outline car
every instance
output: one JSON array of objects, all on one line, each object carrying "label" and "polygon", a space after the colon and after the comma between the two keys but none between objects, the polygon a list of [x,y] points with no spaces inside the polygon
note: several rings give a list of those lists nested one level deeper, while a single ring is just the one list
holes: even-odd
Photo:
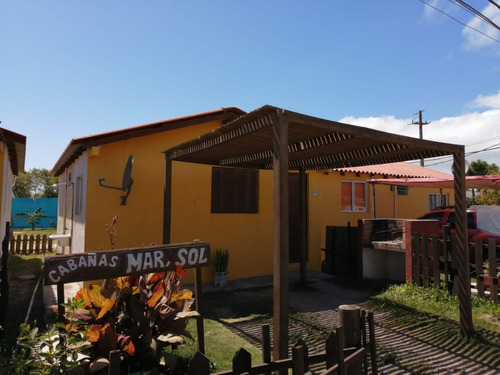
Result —
[{"label": "car", "polygon": [[[474,245],[476,238],[481,238],[484,244],[488,244],[489,239],[495,240],[497,247],[500,246],[500,206],[473,205],[467,209],[467,218],[468,238],[471,260],[474,258]],[[445,207],[439,207],[417,218],[425,220],[435,220],[439,222],[440,236],[442,236],[442,229],[444,225],[449,225],[452,236],[455,234],[455,227],[456,221],[455,208],[452,206]],[[487,254],[487,249],[483,254],[483,260]]]}]

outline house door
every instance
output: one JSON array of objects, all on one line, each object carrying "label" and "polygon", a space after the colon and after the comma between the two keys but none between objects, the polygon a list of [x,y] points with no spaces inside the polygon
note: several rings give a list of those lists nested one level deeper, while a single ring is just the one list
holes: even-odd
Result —
[{"label": "house door", "polygon": [[[299,173],[289,173],[289,247],[289,263],[296,263],[300,262],[301,246],[303,239],[307,237],[307,230],[303,232],[301,224],[300,195],[300,182]],[[305,200],[306,201],[305,208],[305,212],[307,212],[307,194]],[[305,173],[306,185],[307,187],[307,175]]]}]

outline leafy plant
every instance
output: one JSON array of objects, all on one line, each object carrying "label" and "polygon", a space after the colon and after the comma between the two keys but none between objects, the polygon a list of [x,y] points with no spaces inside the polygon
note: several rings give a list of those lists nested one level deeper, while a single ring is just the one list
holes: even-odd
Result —
[{"label": "leafy plant", "polygon": [[[3,371],[14,374],[38,374],[42,375],[63,374],[84,374],[86,363],[89,357],[86,353],[92,346],[86,337],[91,327],[82,320],[70,318],[66,327],[58,323],[47,327],[47,331],[39,331],[39,329],[28,324],[21,324],[21,331],[15,348],[7,355],[3,355],[0,364]],[[65,305],[69,312],[79,311],[82,302],[75,299],[70,303]]]},{"label": "leafy plant", "polygon": [[[148,370],[156,367],[171,369],[175,367],[176,359],[173,350],[184,344],[184,336],[192,339],[186,329],[189,318],[199,314],[189,309],[194,301],[191,290],[180,290],[180,279],[185,274],[180,266],[176,271],[162,272],[137,276],[130,276],[106,280],[101,287],[92,285],[77,292],[75,299],[82,302],[81,308],[69,312],[66,316],[67,322],[83,321],[92,327],[88,330],[82,327],[89,342],[94,345],[90,353],[91,360],[90,367],[107,366],[110,350],[121,350],[122,365],[130,369]],[[67,329],[75,329],[67,324]]]},{"label": "leafy plant", "polygon": [[229,253],[228,249],[216,249],[214,264],[214,268],[215,272],[227,272],[228,267]]}]

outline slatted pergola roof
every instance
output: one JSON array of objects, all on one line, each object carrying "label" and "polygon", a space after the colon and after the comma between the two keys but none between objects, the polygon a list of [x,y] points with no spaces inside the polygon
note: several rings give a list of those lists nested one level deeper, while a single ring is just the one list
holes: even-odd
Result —
[{"label": "slatted pergola roof", "polygon": [[289,170],[316,170],[388,163],[449,155],[460,151],[461,146],[424,140],[392,134],[358,126],[317,118],[294,112],[282,110],[272,106],[264,106],[223,125],[209,133],[165,151],[169,158],[173,160],[213,165],[263,169],[273,169],[273,126],[278,120],[280,110],[288,123]]},{"label": "slatted pergola roof", "polygon": [[[379,164],[422,159],[449,155],[453,156],[456,214],[456,226],[459,260],[459,297],[462,332],[469,337],[473,332],[470,292],[465,199],[465,165],[464,146],[430,141],[397,135],[366,128],[318,118],[270,106],[266,106],[243,115],[202,136],[164,151],[166,159],[166,180],[164,209],[164,244],[170,241],[172,191],[172,161],[178,161],[220,166],[273,170],[274,210],[273,331],[273,344],[274,360],[288,357],[288,229],[288,170],[300,170],[300,180],[305,181],[305,171]],[[306,266],[307,243],[302,243],[301,278]],[[304,183],[300,183],[302,187],[301,207],[306,207],[307,192]],[[307,233],[307,213],[304,208],[301,232]],[[201,274],[197,278],[199,286]]]}]

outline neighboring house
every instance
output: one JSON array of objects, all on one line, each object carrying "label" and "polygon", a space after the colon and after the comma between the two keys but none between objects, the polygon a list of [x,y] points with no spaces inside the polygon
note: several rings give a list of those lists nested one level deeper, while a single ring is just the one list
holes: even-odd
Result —
[{"label": "neighboring house", "polygon": [[0,214],[0,238],[4,238],[5,234],[6,222],[10,221],[11,215],[12,199],[13,195],[12,191],[13,177],[19,173],[24,172],[26,145],[26,136],[25,136],[0,127]]},{"label": "neighboring house", "polygon": [[[158,244],[165,238],[164,229],[165,210],[164,191],[166,187],[165,158],[162,151],[208,132],[245,113],[237,108],[224,108],[219,110],[73,139],[53,168],[53,172],[59,179],[58,233],[71,234],[71,246],[66,252],[93,252],[111,247],[107,230],[114,216],[119,215],[115,248],[130,248],[153,243]],[[228,280],[273,274],[273,171],[216,167],[175,161],[172,167],[172,178],[171,227],[169,235],[172,243],[187,242],[197,239],[210,242],[213,253],[218,248],[228,248],[230,253]],[[366,182],[372,178],[416,177],[449,177],[448,174],[402,162],[398,163],[339,169],[307,171],[307,225],[308,269],[320,270],[327,226],[357,226],[358,219],[389,217],[414,218],[426,212],[436,197],[447,197],[447,204],[453,203],[452,190],[426,189],[393,189],[389,186],[376,186],[374,195],[373,186]],[[290,224],[290,262],[295,263],[299,260],[300,225],[298,213],[299,173],[289,172]],[[204,272],[205,282],[212,279],[211,272]],[[290,269],[298,269],[298,264],[293,264]]]}]

